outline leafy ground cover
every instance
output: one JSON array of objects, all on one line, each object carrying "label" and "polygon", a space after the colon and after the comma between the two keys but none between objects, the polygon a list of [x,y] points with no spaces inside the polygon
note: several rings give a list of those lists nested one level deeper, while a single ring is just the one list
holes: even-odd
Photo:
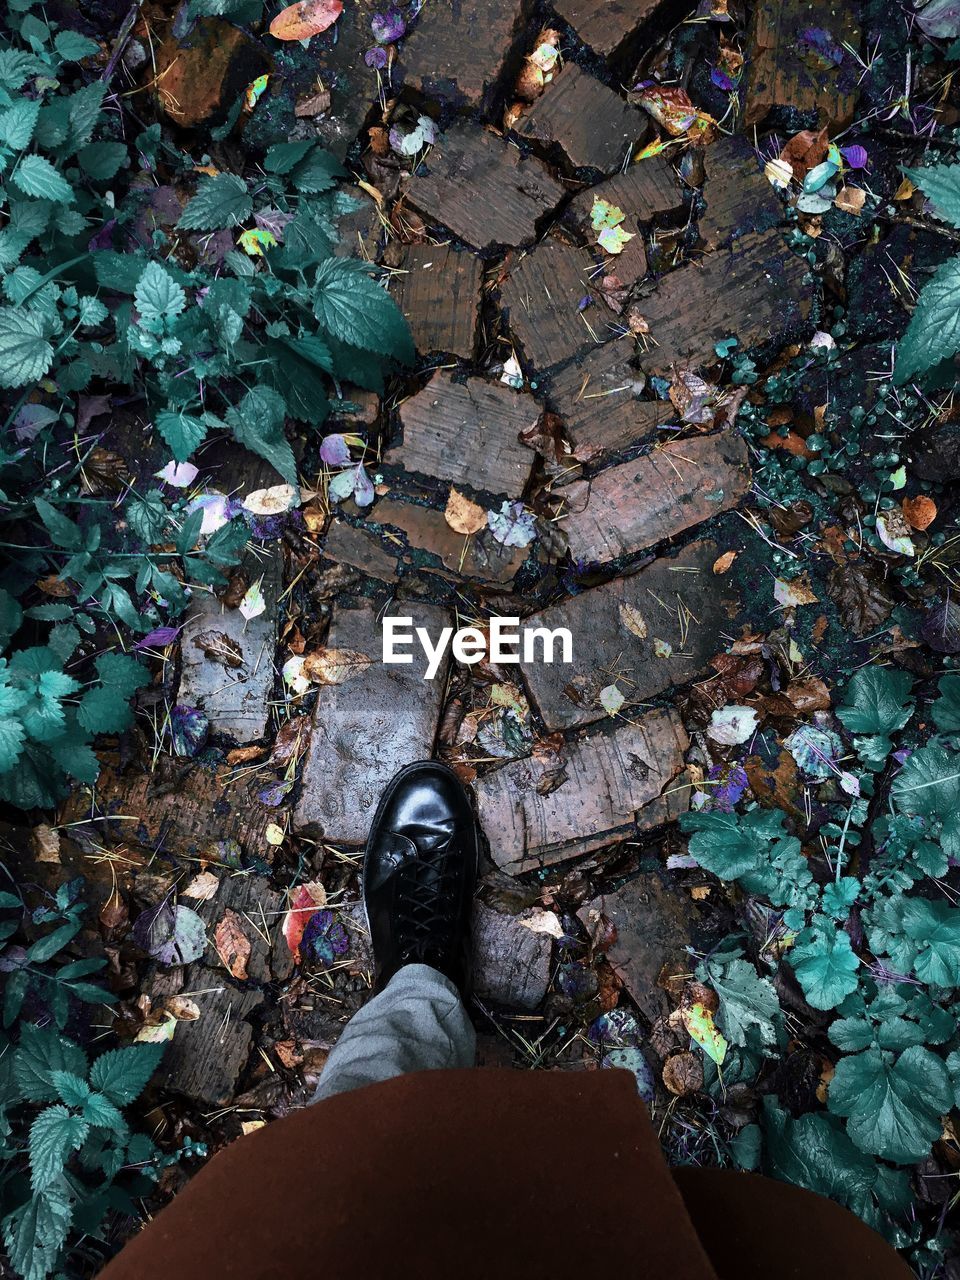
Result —
[{"label": "leafy ground cover", "polygon": [[[4,983],[2,1212],[5,1247],[18,1275],[90,1274],[134,1226],[141,1197],[158,1206],[212,1149],[304,1102],[343,1021],[369,994],[369,961],[356,911],[359,829],[389,749],[362,736],[370,719],[400,738],[410,723],[475,786],[494,830],[478,911],[481,984],[474,1007],[485,1059],[529,1067],[633,1069],[672,1160],[759,1169],[834,1197],[886,1234],[922,1277],[954,1276],[960,985],[960,712],[956,413],[957,39],[951,6],[851,6],[851,26],[805,25],[780,68],[794,98],[767,103],[756,11],[706,4],[675,28],[665,16],[609,45],[558,7],[526,10],[498,47],[453,37],[470,55],[451,73],[444,11],[196,0],[176,11],[43,8],[16,0],[0,45],[0,384],[5,390],[0,797],[7,804],[0,923]],[[439,692],[381,686],[357,621],[397,597],[409,608],[454,609],[483,630],[491,614],[583,608],[584,634],[609,656],[560,693],[486,661],[447,668]],[[614,797],[642,792],[649,709],[676,717],[677,768],[625,824],[603,812],[604,775],[590,744],[620,733],[634,772],[611,776]],[[673,561],[677,547],[706,564],[668,642],[660,587],[608,606],[597,603]],[[516,768],[535,816],[550,803],[558,847],[513,851],[496,780]],[[577,553],[575,482],[616,491],[617,554]],[[693,518],[644,531],[656,492],[629,479],[633,465],[663,460]],[[724,440],[742,450],[750,487],[730,496],[685,463]],[[606,185],[659,166],[659,205],[649,218]],[[486,397],[475,432],[506,415],[508,432],[478,450],[450,384]],[[718,296],[701,293],[717,260],[730,267],[729,328],[701,336]],[[433,177],[454,137],[476,166],[471,186]],[[624,117],[638,136],[608,164],[609,136],[569,125]],[[236,681],[259,691],[253,730],[216,700]],[[540,204],[500,203],[514,176],[505,130]],[[614,428],[624,385],[656,428]],[[424,395],[438,435],[408,471]],[[591,111],[545,109],[593,79]],[[611,375],[590,372],[597,349],[627,350]],[[552,253],[545,289],[515,280],[543,257]],[[705,636],[699,617],[718,593],[732,601]],[[736,270],[782,282],[774,305]],[[598,384],[609,413],[577,433]],[[304,810],[314,789],[335,818]],[[416,292],[440,259],[447,274]],[[799,297],[793,330],[777,325]]]}]

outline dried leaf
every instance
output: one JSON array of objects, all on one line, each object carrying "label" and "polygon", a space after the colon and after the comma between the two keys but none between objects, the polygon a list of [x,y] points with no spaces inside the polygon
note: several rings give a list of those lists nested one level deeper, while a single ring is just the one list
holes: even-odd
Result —
[{"label": "dried leaf", "polygon": [[638,639],[643,640],[647,638],[648,632],[647,624],[639,610],[632,605],[624,602],[619,605],[619,615],[621,623]]},{"label": "dried leaf", "polygon": [[715,575],[722,575],[729,571],[737,557],[738,552],[732,551],[728,551],[719,556],[715,561],[711,569]]},{"label": "dried leaf", "polygon": [[219,886],[219,878],[210,871],[204,871],[195,876],[183,890],[181,896],[199,901],[209,901],[217,891]]},{"label": "dried leaf", "polygon": [[836,208],[851,215],[859,217],[862,211],[866,196],[865,190],[845,185],[841,188],[834,201]]},{"label": "dried leaf", "polygon": [[531,908],[530,910],[521,914],[517,919],[518,923],[534,933],[545,934],[558,940],[563,937],[564,931],[559,917],[555,912],[538,908]]},{"label": "dried leaf", "polygon": [[241,920],[237,913],[228,908],[214,932],[214,945],[220,959],[231,975],[238,980],[244,980],[248,977],[247,964],[251,951],[251,943],[244,932]]},{"label": "dried leaf", "polygon": [[455,488],[451,488],[444,514],[447,524],[456,532],[467,536],[477,533],[487,526],[487,514],[484,508],[467,498]]},{"label": "dried leaf", "polygon": [[701,1059],[691,1052],[672,1055],[665,1063],[662,1072],[663,1083],[670,1092],[678,1096],[683,1096],[697,1092],[703,1087],[703,1068]]},{"label": "dried leaf", "polygon": [[284,8],[270,23],[269,31],[275,38],[286,41],[304,40],[321,33],[331,26],[339,17],[343,9],[342,0],[300,0]]},{"label": "dried leaf", "polygon": [[210,630],[199,634],[195,637],[193,642],[196,647],[202,650],[205,656],[229,669],[235,669],[243,666],[242,650],[238,642],[223,633]]},{"label": "dried leaf", "polygon": [[247,495],[242,504],[245,510],[259,516],[268,516],[283,513],[299,505],[301,500],[299,489],[295,486],[288,484],[281,484],[271,487],[257,490]]},{"label": "dried leaf", "polygon": [[49,825],[41,824],[32,830],[32,841],[37,860],[41,862],[56,863],[60,861],[60,840],[59,833]]},{"label": "dried leaf", "polygon": [[818,598],[810,586],[809,579],[805,573],[794,579],[789,580],[774,578],[774,596],[778,604],[787,607],[794,607],[818,602]]},{"label": "dried leaf", "polygon": [[348,649],[320,648],[303,656],[300,674],[310,683],[322,685],[338,685],[363,672],[373,661],[369,656],[361,652]]},{"label": "dried leaf", "polygon": [[325,907],[327,900],[326,890],[320,881],[311,881],[299,886],[294,892],[290,901],[290,906],[284,918],[283,929],[284,938],[291,953],[298,962],[300,958],[299,947],[308,921],[317,910]]}]

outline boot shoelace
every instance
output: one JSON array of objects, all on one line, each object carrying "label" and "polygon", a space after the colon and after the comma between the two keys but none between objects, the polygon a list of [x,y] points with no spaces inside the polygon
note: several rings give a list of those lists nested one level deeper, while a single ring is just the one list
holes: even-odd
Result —
[{"label": "boot shoelace", "polygon": [[419,857],[405,864],[398,873],[397,914],[400,951],[404,960],[423,960],[448,946],[454,930],[457,913],[456,890],[458,871],[448,846],[425,857]]}]

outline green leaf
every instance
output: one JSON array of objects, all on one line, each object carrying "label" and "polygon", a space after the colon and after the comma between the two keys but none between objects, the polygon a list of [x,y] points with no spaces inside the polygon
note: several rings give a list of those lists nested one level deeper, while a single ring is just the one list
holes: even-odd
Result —
[{"label": "green leaf", "polygon": [[81,926],[78,920],[64,924],[31,945],[27,952],[27,959],[32,963],[41,963],[50,959],[70,943],[79,931]]},{"label": "green leaf", "polygon": [[21,387],[37,381],[46,373],[52,363],[54,355],[53,347],[46,338],[42,318],[38,313],[20,308],[2,307],[0,311],[0,387],[9,388]]},{"label": "green leaf", "polygon": [[79,89],[69,97],[70,147],[74,152],[90,141],[94,130],[100,118],[103,101],[107,86],[104,81],[98,79]]},{"label": "green leaf", "polygon": [[414,346],[406,320],[394,301],[385,290],[371,279],[364,265],[349,259],[332,258],[321,263],[316,272],[314,298],[314,314],[333,336],[348,344],[408,363],[414,360]]},{"label": "green leaf", "polygon": [[853,951],[849,937],[842,929],[831,932],[809,930],[812,936],[808,942],[796,944],[790,952],[790,961],[808,1003],[816,1009],[829,1010],[834,1008],[857,987],[857,971],[860,961]]},{"label": "green leaf", "polygon": [[109,1051],[96,1059],[90,1071],[90,1084],[116,1106],[124,1106],[133,1102],[141,1093],[159,1064],[165,1045],[141,1043]]},{"label": "green leaf", "polygon": [[283,400],[277,392],[264,387],[256,387],[246,394],[239,405],[231,407],[224,415],[224,419],[237,441],[272,464],[287,483],[295,486],[297,482],[296,463],[292,450],[284,434],[283,427],[285,408]]},{"label": "green leaf", "polygon": [[304,159],[294,167],[290,175],[290,180],[297,191],[303,194],[318,194],[332,189],[336,184],[338,178],[346,176],[346,172],[334,156],[320,148],[316,148]]},{"label": "green leaf", "polygon": [[26,148],[32,140],[41,104],[39,99],[33,100],[23,98],[0,114],[0,141],[14,150],[20,151]]},{"label": "green leaf", "polygon": [[945,818],[960,810],[960,757],[937,745],[928,745],[918,749],[911,754],[891,785],[891,798],[903,813]]},{"label": "green leaf", "polygon": [[91,1093],[85,1100],[82,1105],[83,1118],[89,1122],[92,1126],[112,1129],[115,1138],[127,1131],[120,1110],[101,1093]]},{"label": "green leaf", "polygon": [[83,1051],[73,1042],[59,1035],[55,1029],[49,1026],[41,1028],[27,1022],[20,1030],[20,1040],[14,1055],[13,1076],[22,1096],[29,1101],[42,1102],[55,1100],[59,1096],[53,1082],[53,1071],[65,1070],[83,1077],[87,1072],[87,1062]]},{"label": "green leaf", "polygon": [[221,173],[214,176],[203,176],[199,182],[196,195],[189,201],[177,225],[179,229],[203,231],[234,227],[249,218],[253,209],[253,203],[243,179],[235,174]]},{"label": "green leaf", "polygon": [[182,312],[186,304],[185,292],[159,263],[150,262],[140,277],[134,295],[134,304],[142,320],[153,321],[166,318],[173,319]]},{"label": "green leaf", "polygon": [[903,932],[917,945],[918,953],[913,965],[913,973],[922,981],[936,986],[947,987],[960,986],[960,908],[952,906],[947,901],[933,901],[921,898],[906,898],[899,902]]},{"label": "green leaf", "polygon": [[266,151],[264,161],[264,168],[267,173],[285,174],[305,158],[316,145],[313,139],[272,144]]},{"label": "green leaf", "polygon": [[856,1148],[835,1117],[821,1113],[809,1113],[795,1119],[778,1107],[775,1099],[769,1096],[764,1099],[763,1124],[765,1140],[765,1171],[782,1180],[828,1197],[861,1212],[868,1202],[877,1182],[877,1164]]},{"label": "green leaf", "polygon": [[717,1024],[729,1042],[740,1047],[774,1046],[777,1042],[777,1027],[781,1021],[780,1004],[772,982],[759,976],[751,963],[744,959],[735,959],[723,965],[709,960],[703,964],[703,980],[715,990],[720,1000]]},{"label": "green leaf", "polygon": [[940,732],[953,734],[960,733],[960,674],[952,673],[942,677],[938,685],[939,697],[933,704],[932,712],[934,721]]},{"label": "green leaf", "polygon": [[82,532],[79,526],[72,521],[46,500],[38,497],[34,502],[35,507],[55,546],[69,550],[78,550],[82,545]]},{"label": "green leaf", "polygon": [[207,433],[207,426],[203,419],[194,417],[184,411],[165,410],[158,413],[155,420],[155,425],[177,462],[185,462],[203,441]]},{"label": "green leaf", "polygon": [[123,165],[127,157],[127,149],[125,144],[117,141],[99,141],[88,144],[79,151],[77,158],[83,171],[93,180],[102,181],[112,179]]},{"label": "green leaf", "polygon": [[898,345],[893,381],[901,385],[931,369],[942,361],[954,355],[960,348],[960,256],[943,263],[921,292],[906,332]]},{"label": "green leaf", "polygon": [[108,687],[96,687],[86,692],[81,700],[78,711],[78,718],[83,727],[93,734],[119,732],[132,722],[132,715],[125,699]]},{"label": "green leaf", "polygon": [[96,41],[90,39],[73,30],[64,30],[57,33],[54,39],[54,47],[59,56],[66,62],[75,62],[99,52],[99,46]]},{"label": "green leaf", "polygon": [[123,699],[128,699],[137,691],[150,683],[150,674],[141,663],[131,656],[115,652],[109,652],[98,656],[95,663],[97,671],[103,684],[109,687]]},{"label": "green leaf", "polygon": [[18,760],[23,750],[25,738],[25,728],[20,721],[9,716],[0,716],[0,773],[10,770]]},{"label": "green leaf", "polygon": [[71,203],[74,199],[73,189],[48,159],[38,154],[31,154],[24,157],[11,175],[11,181],[24,195],[46,199],[59,203]]},{"label": "green leaf", "polygon": [[933,206],[938,217],[955,227],[960,227],[960,164],[939,163],[921,168],[904,168],[903,171],[913,184],[921,189]]},{"label": "green leaf", "polygon": [[53,1083],[57,1091],[60,1099],[67,1107],[80,1107],[89,1096],[91,1091],[89,1085],[84,1078],[71,1072],[63,1071],[53,1071],[52,1076]]},{"label": "green leaf", "polygon": [[831,1112],[848,1118],[848,1134],[861,1150],[900,1164],[912,1164],[924,1158],[942,1131],[941,1116],[952,1106],[952,1091],[946,1066],[940,1058],[922,1046],[913,1046],[897,1057],[874,1048],[839,1060],[829,1087],[828,1107]]},{"label": "green leaf", "polygon": [[42,1194],[35,1195],[3,1220],[3,1236],[11,1265],[22,1280],[45,1280],[54,1269],[66,1239],[72,1216],[73,1205],[68,1185],[62,1178],[47,1187]]},{"label": "green leaf", "polygon": [[100,763],[93,749],[85,739],[69,734],[49,742],[46,747],[55,761],[66,774],[80,782],[90,784],[96,781],[100,770]]},{"label": "green leaf", "polygon": [[846,689],[843,702],[837,709],[837,715],[848,731],[854,734],[889,736],[906,725],[913,713],[913,704],[908,700],[913,681],[910,673],[879,666],[870,666],[859,669],[853,676]]},{"label": "green leaf", "polygon": [[66,1161],[70,1152],[79,1148],[89,1131],[89,1125],[80,1117],[73,1114],[61,1103],[47,1108],[38,1115],[31,1126],[29,1137],[29,1151],[31,1170],[31,1185],[34,1193],[41,1192],[62,1175]]}]

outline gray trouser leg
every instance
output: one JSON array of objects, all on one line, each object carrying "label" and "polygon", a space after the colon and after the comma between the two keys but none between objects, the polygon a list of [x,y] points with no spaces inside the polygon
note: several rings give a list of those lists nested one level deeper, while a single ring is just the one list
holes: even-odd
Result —
[{"label": "gray trouser leg", "polygon": [[411,964],[400,968],[384,989],[353,1016],[327,1059],[313,1102],[406,1073],[432,1069],[471,1067],[475,1065],[475,1032],[455,986],[440,972],[424,964]]}]

